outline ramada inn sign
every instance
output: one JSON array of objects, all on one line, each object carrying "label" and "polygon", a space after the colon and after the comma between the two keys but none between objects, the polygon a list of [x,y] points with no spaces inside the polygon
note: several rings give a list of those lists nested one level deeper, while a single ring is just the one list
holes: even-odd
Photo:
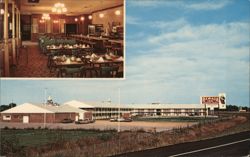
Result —
[{"label": "ramada inn sign", "polygon": [[207,107],[211,108],[213,110],[214,108],[225,109],[226,109],[226,94],[224,93],[219,93],[219,95],[217,96],[202,96],[201,99],[201,104],[203,104],[207,105]]}]

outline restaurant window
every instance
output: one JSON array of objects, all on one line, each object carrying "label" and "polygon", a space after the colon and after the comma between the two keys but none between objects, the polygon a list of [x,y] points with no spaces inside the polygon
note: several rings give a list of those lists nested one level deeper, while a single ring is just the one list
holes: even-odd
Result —
[{"label": "restaurant window", "polygon": [[45,31],[46,27],[45,24],[46,24],[44,20],[40,20],[39,23],[38,27],[39,25],[39,33],[46,33],[46,29]]},{"label": "restaurant window", "polygon": [[59,31],[60,27],[59,22],[58,20],[53,20],[53,33],[61,33]]},{"label": "restaurant window", "polygon": [[4,115],[3,118],[3,120],[11,120],[11,115]]},{"label": "restaurant window", "polygon": [[60,33],[64,33],[65,32],[64,29],[65,19],[61,19],[59,20],[60,26]]},{"label": "restaurant window", "polygon": [[37,18],[33,18],[32,21],[32,33],[38,33],[38,19]]}]

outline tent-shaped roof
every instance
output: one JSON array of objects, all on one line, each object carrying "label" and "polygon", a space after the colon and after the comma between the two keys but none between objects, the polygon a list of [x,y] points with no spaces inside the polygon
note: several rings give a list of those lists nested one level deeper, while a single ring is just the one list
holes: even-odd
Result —
[{"label": "tent-shaped roof", "polygon": [[51,105],[37,104],[29,103],[26,103],[19,105],[10,109],[6,110],[0,113],[82,113],[87,111],[80,109],[73,107],[69,105],[55,106]]},{"label": "tent-shaped roof", "polygon": [[63,104],[65,105],[68,105],[75,108],[93,108],[95,107],[86,103],[74,100],[70,101],[67,102]]},{"label": "tent-shaped roof", "polygon": [[38,106],[38,107],[42,107],[41,108],[49,110],[55,113],[82,113],[87,111],[80,109],[73,107],[69,105],[62,105],[58,106],[46,104],[47,105],[41,104],[39,105]]},{"label": "tent-shaped roof", "polygon": [[69,105],[64,105],[57,107],[57,111],[55,112],[60,113],[71,112],[78,113],[82,113],[87,112],[87,111],[73,107]]},{"label": "tent-shaped roof", "polygon": [[6,110],[0,113],[54,113],[54,111],[48,109],[42,108],[37,105],[36,105],[29,103],[23,103],[25,104],[17,105],[17,106],[10,109]]}]

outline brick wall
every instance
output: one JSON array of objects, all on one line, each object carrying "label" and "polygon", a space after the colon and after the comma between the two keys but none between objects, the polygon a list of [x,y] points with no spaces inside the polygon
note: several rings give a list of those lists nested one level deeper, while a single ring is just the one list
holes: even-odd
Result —
[{"label": "brick wall", "polygon": [[[41,113],[37,114],[30,114],[29,117],[29,122],[32,123],[43,123],[44,121],[44,115],[45,117],[44,113]],[[46,117],[46,123],[54,123],[54,118],[55,120],[54,116],[54,113],[50,113],[48,114],[47,112]]]},{"label": "brick wall", "polygon": [[[30,114],[26,113],[19,113],[5,114],[1,113],[1,121],[6,122],[18,122],[23,123],[23,116],[29,116],[29,123],[44,123],[44,113],[34,113]],[[76,115],[80,116],[77,114],[79,113],[47,113],[46,116],[46,123],[59,123],[64,119],[70,119],[75,120]],[[85,119],[92,119],[92,112],[85,112],[84,115]],[[11,116],[11,120],[3,120],[3,116],[5,115],[9,115]]]},{"label": "brick wall", "polygon": [[[22,123],[23,121],[23,116],[28,116],[29,118],[29,123],[43,123],[44,121],[44,113],[20,113],[4,114],[2,112],[1,117],[1,121],[6,122],[18,122]],[[55,119],[55,114],[51,113],[47,113],[46,116],[46,123],[54,123]],[[10,115],[11,117],[11,119],[9,120],[3,120],[3,116],[6,115]]]},{"label": "brick wall", "polygon": [[92,120],[92,115],[93,117],[92,112],[85,112],[84,115],[84,119],[88,119]]},{"label": "brick wall", "polygon": [[75,113],[55,113],[55,123],[59,123],[64,119],[68,119],[75,120],[75,116],[78,114]]}]

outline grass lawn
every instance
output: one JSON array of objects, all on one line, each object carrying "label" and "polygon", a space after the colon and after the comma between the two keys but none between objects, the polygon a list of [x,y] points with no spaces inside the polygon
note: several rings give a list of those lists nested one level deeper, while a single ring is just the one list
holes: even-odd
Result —
[{"label": "grass lawn", "polygon": [[108,131],[88,130],[58,130],[38,129],[35,130],[31,129],[2,129],[1,132],[1,141],[6,141],[7,143],[11,142],[11,143],[15,142],[18,143],[18,146],[23,147],[30,146],[32,147],[44,145],[50,143],[54,143],[60,141],[67,140],[75,140],[79,139],[83,137],[97,136],[99,137],[112,135],[115,131]]}]

